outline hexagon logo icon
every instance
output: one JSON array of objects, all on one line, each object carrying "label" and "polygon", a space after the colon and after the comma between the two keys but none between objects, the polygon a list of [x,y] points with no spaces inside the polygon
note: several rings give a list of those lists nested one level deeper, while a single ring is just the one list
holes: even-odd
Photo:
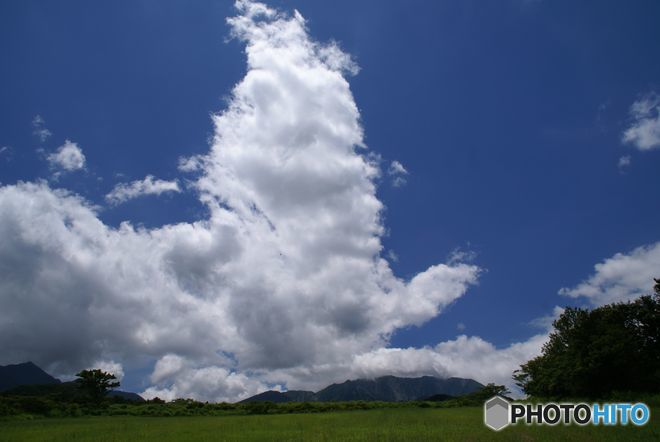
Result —
[{"label": "hexagon logo icon", "polygon": [[485,402],[484,407],[484,421],[485,425],[493,430],[498,431],[508,426],[510,422],[509,414],[510,402],[499,396],[495,396]]}]

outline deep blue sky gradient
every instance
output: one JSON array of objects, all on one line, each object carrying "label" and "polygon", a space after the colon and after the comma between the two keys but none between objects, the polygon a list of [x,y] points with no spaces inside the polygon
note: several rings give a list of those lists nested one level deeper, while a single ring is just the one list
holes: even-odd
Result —
[{"label": "deep blue sky gradient", "polygon": [[[456,247],[477,252],[476,263],[485,269],[478,284],[440,316],[421,327],[402,330],[393,337],[392,346],[430,346],[458,335],[457,323],[465,324],[465,334],[481,336],[501,347],[538,332],[529,321],[550,314],[554,305],[582,304],[556,294],[562,286],[573,286],[591,274],[593,265],[614,254],[660,240],[660,151],[640,152],[620,142],[629,121],[628,108],[641,95],[660,88],[660,3],[655,1],[347,1],[284,1],[270,2],[288,11],[297,8],[307,19],[312,36],[322,41],[333,39],[356,58],[362,72],[349,80],[361,113],[368,146],[387,162],[397,159],[411,172],[406,187],[394,188],[384,177],[378,192],[387,207],[385,247],[400,256],[392,268],[405,279],[447,258]],[[98,205],[117,182],[144,178],[148,173],[163,179],[176,178],[177,158],[207,151],[212,128],[209,114],[223,110],[224,99],[246,70],[242,46],[229,40],[224,18],[234,14],[230,1],[17,1],[0,2],[0,146],[12,147],[10,160],[0,156],[0,182],[6,184],[51,176],[30,123],[40,113],[53,135],[42,146],[51,152],[68,138],[78,143],[87,157],[88,171],[66,175],[53,185],[72,189]],[[126,219],[149,226],[201,218],[204,210],[190,192],[180,195],[137,199],[118,207],[102,209],[101,218],[113,226]],[[622,173],[616,165],[622,155],[631,155],[633,165]]]}]

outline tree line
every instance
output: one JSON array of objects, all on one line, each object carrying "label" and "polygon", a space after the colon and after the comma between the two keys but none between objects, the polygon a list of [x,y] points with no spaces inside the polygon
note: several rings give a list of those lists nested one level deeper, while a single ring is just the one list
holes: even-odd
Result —
[{"label": "tree line", "polygon": [[553,330],[543,348],[541,355],[527,362],[514,372],[513,378],[523,391],[530,396],[552,398],[607,398],[621,394],[660,393],[660,280],[655,279],[654,293],[642,296],[632,301],[615,303],[592,309],[568,307],[553,324]]}]

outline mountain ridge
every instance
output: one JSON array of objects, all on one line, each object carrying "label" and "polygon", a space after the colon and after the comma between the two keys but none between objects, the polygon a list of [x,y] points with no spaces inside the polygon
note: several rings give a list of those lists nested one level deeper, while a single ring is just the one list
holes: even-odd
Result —
[{"label": "mountain ridge", "polygon": [[482,384],[472,379],[454,377],[444,378],[425,376],[414,378],[407,378],[388,375],[370,379],[363,379],[347,380],[342,383],[334,383],[316,392],[300,390],[294,390],[283,392],[271,390],[257,394],[241,401],[241,403],[252,402],[263,402],[267,401],[276,403],[316,401],[321,402],[350,401],[359,400],[392,402],[416,400],[436,395],[459,396],[473,392],[483,388]]},{"label": "mountain ridge", "polygon": [[0,392],[9,390],[22,385],[35,385],[33,384],[46,385],[58,384],[62,382],[47,373],[31,361],[22,363],[0,366]]},{"label": "mountain ridge", "polygon": [[[45,393],[53,393],[70,391],[75,388],[75,381],[63,382],[49,374],[32,362],[28,361],[23,363],[4,365],[0,365],[0,393],[23,395],[39,395]],[[107,397],[117,397],[125,400],[136,401],[145,401],[142,397],[136,393],[119,390],[110,390]]]}]

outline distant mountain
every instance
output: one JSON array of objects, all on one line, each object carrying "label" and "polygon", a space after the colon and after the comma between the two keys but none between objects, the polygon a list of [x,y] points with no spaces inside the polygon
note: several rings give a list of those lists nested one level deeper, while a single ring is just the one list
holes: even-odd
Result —
[{"label": "distant mountain", "polygon": [[0,366],[0,392],[5,391],[23,385],[37,385],[59,384],[59,380],[53,377],[31,362],[27,362],[19,364]]},{"label": "distant mountain", "polygon": [[349,380],[339,384],[333,384],[315,393],[307,391],[292,391],[284,392],[268,391],[251,397],[241,402],[269,401],[274,402],[287,402],[318,401],[322,402],[363,400],[370,401],[385,401],[390,402],[416,400],[438,395],[459,396],[478,391],[483,385],[471,379],[453,378],[444,379],[427,376],[416,378],[403,378],[392,376],[384,376],[373,380],[367,379]]},{"label": "distant mountain", "polygon": [[131,392],[127,392],[119,390],[110,390],[107,395],[109,397],[115,397],[120,398],[124,400],[138,402],[144,402],[145,400],[139,394]]},{"label": "distant mountain", "polygon": [[[2,394],[14,396],[34,396],[49,397],[58,400],[66,401],[77,400],[84,400],[84,397],[75,381],[65,382],[56,384],[22,385],[4,391]],[[118,390],[110,390],[106,396],[119,398],[130,401],[143,402],[144,400],[141,396],[135,393]]]},{"label": "distant mountain", "polygon": [[357,400],[386,401],[390,402],[416,400],[438,394],[444,394],[454,396],[459,396],[481,389],[483,385],[471,379],[453,378],[444,379],[428,376],[416,378],[401,378],[393,376],[385,376],[371,380],[364,379],[348,381],[341,384],[333,384],[318,392],[317,396],[320,401],[338,401]]},{"label": "distant mountain", "polygon": [[[0,366],[0,392],[7,392],[6,394],[25,396],[44,396],[71,397],[76,396],[78,388],[75,382],[62,382],[48,374],[32,362],[28,362],[12,365]],[[118,397],[126,400],[144,402],[142,397],[135,393],[118,390],[111,390],[108,394],[109,397]]]},{"label": "distant mountain", "polygon": [[283,392],[274,391],[270,390],[256,395],[242,401],[240,402],[271,402],[275,403],[292,402],[302,402],[317,401],[316,394],[310,391],[294,390]]}]

